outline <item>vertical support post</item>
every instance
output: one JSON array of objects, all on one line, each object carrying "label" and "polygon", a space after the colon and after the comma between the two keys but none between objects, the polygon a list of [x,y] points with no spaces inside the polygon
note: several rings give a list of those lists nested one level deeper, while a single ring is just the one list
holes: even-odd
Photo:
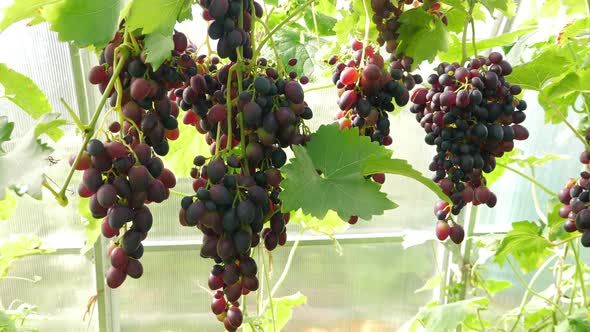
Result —
[{"label": "vertical support post", "polygon": [[[104,332],[119,332],[119,323],[118,316],[113,315],[115,311],[113,307],[117,304],[112,291],[105,284],[104,272],[106,271],[108,262],[104,259],[106,256],[106,242],[101,236],[94,245],[94,249],[95,284],[97,297],[96,302],[96,306],[98,310],[97,315],[99,331]],[[86,50],[82,52],[71,44],[69,47],[72,70],[72,78],[75,86],[76,104],[79,118],[85,125],[93,115],[91,110],[96,109],[98,96],[96,92],[88,87],[84,73],[88,72],[94,61]]]}]

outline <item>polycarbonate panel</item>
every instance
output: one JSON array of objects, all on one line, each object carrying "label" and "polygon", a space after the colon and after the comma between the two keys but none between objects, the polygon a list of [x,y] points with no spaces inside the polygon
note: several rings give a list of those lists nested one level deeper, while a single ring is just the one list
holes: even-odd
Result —
[{"label": "polycarbonate panel", "polygon": [[[523,125],[529,130],[530,136],[526,141],[515,141],[515,148],[522,150],[524,156],[535,156],[540,158],[546,154],[555,154],[563,156],[566,160],[553,161],[536,168],[536,179],[555,193],[564,186],[566,179],[578,177],[582,166],[578,161],[579,155],[584,149],[582,144],[564,124],[552,125],[544,123],[544,112],[537,100],[537,93],[531,92],[525,92],[524,97],[528,105],[526,112],[527,118]],[[476,226],[502,225],[505,227],[513,222],[523,220],[538,220],[539,217],[536,212],[532,194],[531,183],[522,177],[510,171],[506,170],[504,174],[491,188],[498,198],[498,202],[495,208],[481,207],[479,211],[479,218]],[[540,189],[536,188],[541,209],[546,209],[546,202],[550,197]],[[578,115],[572,112],[569,119],[572,123],[578,123]],[[526,174],[531,175],[530,169],[521,169],[514,165],[510,165]]]},{"label": "polycarbonate panel", "polygon": [[[374,331],[394,331],[417,312],[418,308],[432,298],[431,292],[413,294],[433,273],[434,262],[430,245],[414,247],[404,251],[400,244],[390,243],[372,244],[346,244],[342,246],[344,255],[340,256],[331,245],[303,245],[298,248],[289,274],[276,296],[281,297],[301,291],[308,299],[307,304],[295,309],[292,319],[283,330],[288,332],[316,331],[361,331],[361,326],[372,326]],[[221,326],[210,311],[211,296],[200,288],[199,284],[207,287],[207,278],[214,261],[199,258],[199,247],[192,250],[147,252],[142,259],[145,274],[138,280],[127,280],[122,287],[115,291],[119,300],[121,331],[138,332],[174,331],[178,332],[187,331],[195,332],[222,331]],[[273,273],[271,281],[273,285],[279,277],[285,265],[291,247],[283,247],[273,251]],[[252,311],[255,294],[250,294],[248,306]]]},{"label": "polycarbonate panel", "polygon": [[[98,311],[96,305],[92,314],[92,321],[82,321],[89,300],[96,294],[93,264],[86,257],[75,254],[61,255],[49,254],[51,255],[30,256],[14,262],[8,276],[0,281],[0,299],[4,307],[8,307],[13,300],[37,305],[39,313],[44,318],[37,320],[27,320],[27,326],[36,327],[39,331],[48,332],[81,331],[98,331]],[[33,283],[19,278],[33,279],[37,276],[41,277],[39,281]]]},{"label": "polycarbonate panel", "polygon": [[[62,98],[75,109],[78,105],[68,44],[58,41],[56,33],[50,31],[47,24],[28,27],[22,22],[10,27],[0,35],[0,44],[5,49],[10,49],[10,52],[0,52],[0,62],[5,63],[11,68],[31,78],[47,96],[54,112],[59,113],[71,124],[71,120],[60,100]],[[85,238],[84,230],[76,211],[77,201],[76,189],[81,175],[76,173],[67,192],[70,203],[68,207],[60,207],[51,194],[44,189],[44,201],[38,201],[26,196],[18,200],[17,210],[9,220],[0,225],[0,238],[12,233],[32,233],[38,235],[48,247],[82,247]],[[63,183],[69,170],[68,157],[79,149],[82,140],[81,136],[76,136],[74,126],[68,125],[62,127],[65,134],[57,145],[53,140],[48,143],[56,149],[51,155],[51,161],[44,161],[48,167],[47,172],[48,180],[54,188],[59,188]],[[34,125],[35,120],[17,106],[5,99],[0,99],[0,116],[8,116],[9,121],[15,121],[15,128],[12,134],[13,140],[21,137]]]}]

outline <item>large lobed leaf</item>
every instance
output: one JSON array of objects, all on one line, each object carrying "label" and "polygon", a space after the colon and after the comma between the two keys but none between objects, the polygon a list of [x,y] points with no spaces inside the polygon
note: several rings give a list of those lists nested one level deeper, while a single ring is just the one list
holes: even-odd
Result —
[{"label": "large lobed leaf", "polygon": [[336,211],[341,218],[347,220],[352,214],[367,220],[374,215],[380,215],[386,210],[398,206],[387,198],[385,193],[380,192],[380,185],[370,180],[366,180],[361,173],[362,162],[371,155],[382,158],[389,158],[392,152],[371,141],[369,137],[359,136],[357,130],[339,130],[337,125],[325,125],[320,127],[306,147],[293,146],[293,151],[295,155],[283,169],[286,178],[282,183],[284,190],[280,196],[283,202],[283,211],[295,211],[301,208],[304,213],[322,219],[330,209]]},{"label": "large lobed leaf", "polygon": [[[3,95],[9,100],[18,106],[32,117],[36,119],[43,115],[43,114],[51,112],[51,107],[46,96],[32,80],[26,76],[15,71],[4,64],[0,62],[0,84],[4,89]],[[0,139],[2,135],[0,130]]]}]

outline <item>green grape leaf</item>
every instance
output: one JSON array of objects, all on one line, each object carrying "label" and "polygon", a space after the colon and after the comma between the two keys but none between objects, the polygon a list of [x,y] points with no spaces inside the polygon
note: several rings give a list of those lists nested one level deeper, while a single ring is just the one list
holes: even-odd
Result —
[{"label": "green grape leaf", "polygon": [[483,287],[486,291],[492,295],[493,295],[507,289],[511,288],[513,284],[509,281],[505,280],[503,280],[485,279],[485,285],[484,283]]},{"label": "green grape leaf", "polygon": [[[536,27],[526,27],[528,28],[523,28],[490,38],[481,40],[476,40],[476,47],[479,52],[494,47],[512,44],[521,36],[525,35],[531,32],[536,31]],[[448,49],[446,52],[442,52],[438,55],[441,61],[455,61],[462,57],[462,43],[458,36],[450,35],[450,41]],[[473,46],[471,42],[468,42],[466,46],[468,55],[474,54]],[[462,25],[460,29],[463,29]],[[512,77],[511,73],[510,77]]]},{"label": "green grape leaf", "polygon": [[584,1],[574,0],[561,0],[562,4],[566,9],[566,14],[568,15],[579,14],[581,13],[586,14],[586,5]]},{"label": "green grape leaf", "polygon": [[[339,130],[337,124],[321,126],[313,135],[310,142],[305,146],[293,146],[294,157],[283,169],[286,178],[282,183],[284,190],[280,195],[283,202],[282,211],[295,211],[301,208],[304,213],[322,219],[327,213],[331,209],[337,212],[340,218],[347,220],[351,215],[355,215],[362,219],[368,220],[374,215],[381,215],[385,210],[394,208],[398,206],[388,199],[385,193],[380,192],[380,185],[370,180],[366,180],[361,173],[362,162],[371,155],[383,158],[389,158],[392,152],[371,141],[369,137],[359,136],[357,130]],[[320,176],[317,169],[323,174]]]},{"label": "green grape leaf", "polygon": [[569,112],[569,108],[575,103],[580,94],[578,93],[572,93],[558,97],[553,98],[548,96],[549,91],[555,83],[549,83],[542,89],[538,95],[538,99],[539,103],[543,108],[545,112],[545,123],[550,123],[555,124],[563,122],[564,118],[567,118]]},{"label": "green grape leaf", "polygon": [[538,91],[542,90],[548,80],[554,77],[559,76],[573,69],[569,60],[569,59],[562,54],[563,52],[556,47],[550,47],[545,49],[530,61],[524,64],[514,67],[509,79],[512,84],[518,84],[524,88]]},{"label": "green grape leaf", "polygon": [[505,15],[511,17],[515,15],[516,5],[514,0],[478,0],[490,13],[493,16],[495,10],[499,10],[501,12]]},{"label": "green grape leaf", "polygon": [[533,222],[527,221],[520,221],[512,224],[513,229],[507,233],[496,253],[494,260],[502,266],[510,254],[513,256],[523,272],[527,273],[534,270],[539,267],[550,253],[548,249],[551,243],[545,238],[541,236],[542,231],[542,227]]},{"label": "green grape leaf", "polygon": [[146,58],[147,62],[151,63],[153,70],[157,70],[163,62],[164,63],[171,55],[171,51],[174,47],[174,43],[172,39],[169,35],[164,35],[158,32],[148,34],[145,38],[145,42],[144,47],[147,57]]},{"label": "green grape leaf", "polygon": [[447,51],[448,47],[448,32],[446,26],[438,19],[425,12],[422,8],[419,7],[405,11],[400,18],[401,27],[398,29],[399,37],[399,44],[396,52],[402,53],[413,58],[415,63],[420,63],[425,60],[432,62],[439,51]]},{"label": "green grape leaf", "polygon": [[86,238],[84,245],[84,247],[80,249],[80,254],[84,254],[93,248],[95,242],[98,240],[101,233],[101,219],[97,219],[93,217],[90,211],[89,206],[90,198],[79,197],[78,200],[77,211],[81,218],[81,221],[84,227]]},{"label": "green grape leaf", "polygon": [[2,143],[7,141],[10,140],[11,135],[14,128],[14,123],[8,121],[8,117],[6,116],[0,116],[0,155],[4,154],[5,152],[2,147]]},{"label": "green grape leaf", "polygon": [[[333,17],[325,14],[316,10],[315,14],[317,26],[317,31],[318,35],[322,36],[326,36],[335,35],[335,31],[333,29],[337,22],[337,20]],[[304,20],[308,29],[315,35],[316,31],[313,16],[313,12],[311,8],[308,8],[305,12]]]},{"label": "green grape leaf", "polygon": [[569,159],[569,157],[565,155],[546,154],[540,157],[534,156],[523,156],[522,151],[518,149],[515,149],[506,153],[501,157],[496,160],[497,166],[493,172],[485,175],[488,186],[495,182],[504,174],[506,169],[504,166],[509,166],[516,165],[521,168],[534,167],[538,167],[552,161]]},{"label": "green grape leaf", "polygon": [[169,168],[175,175],[180,176],[189,177],[190,171],[194,167],[193,160],[196,155],[210,156],[210,152],[209,147],[205,141],[203,135],[198,132],[193,126],[186,125],[179,121],[179,128],[180,132],[178,140],[170,141],[170,149],[168,154],[162,158],[167,168]]},{"label": "green grape leaf", "polygon": [[559,324],[556,329],[556,332],[585,332],[590,331],[590,311],[584,308],[578,308],[572,315],[568,317]]},{"label": "green grape leaf", "polygon": [[453,330],[467,319],[469,314],[474,313],[478,307],[487,306],[489,302],[488,298],[479,297],[465,300],[464,300],[442,305],[437,305],[427,308],[422,308],[415,318],[424,326],[426,331],[433,332],[445,332]]},{"label": "green grape leaf", "polygon": [[425,177],[418,171],[413,168],[406,160],[400,159],[387,159],[374,156],[369,156],[363,163],[361,167],[363,175],[369,175],[379,173],[395,174],[411,178],[419,182],[425,186],[438,196],[442,200],[450,201],[450,199],[446,196],[438,185],[430,179]]},{"label": "green grape leaf", "polygon": [[126,23],[129,30],[141,29],[142,34],[147,34],[159,32],[165,35],[171,35],[178,17],[180,14],[183,19],[187,15],[182,13],[186,12],[187,3],[190,4],[191,0],[184,0],[180,1],[174,0],[142,0],[140,1],[133,1],[128,14]]},{"label": "green grape leaf", "polygon": [[[464,28],[464,23],[467,16],[467,12],[463,10],[457,10],[449,10],[446,14],[448,22],[447,28],[449,32],[461,33]],[[450,42],[449,47],[449,51],[444,53],[448,53],[453,46]]]},{"label": "green grape leaf", "polygon": [[[355,38],[363,41],[365,33],[366,17],[363,4],[363,0],[352,0],[352,10],[341,10],[340,13],[342,17],[338,21],[333,28],[333,30],[336,34],[337,38],[339,44],[349,45],[350,39]],[[368,39],[371,40],[376,40],[378,32],[375,25],[370,21]],[[367,7],[369,21],[373,15],[371,6],[368,3]]]},{"label": "green grape leaf", "polygon": [[424,285],[418,289],[415,290],[414,293],[420,293],[426,291],[428,291],[440,286],[442,282],[443,278],[443,274],[437,273],[426,281]]},{"label": "green grape leaf", "polygon": [[22,195],[26,193],[37,199],[41,199],[42,189],[42,184],[44,180],[44,172],[49,163],[46,159],[53,150],[53,149],[39,139],[39,135],[46,133],[56,127],[63,125],[65,121],[58,118],[60,114],[50,113],[42,116],[39,120],[39,124],[31,128],[22,138],[17,140],[14,148],[4,155],[0,155],[0,200],[5,199],[5,188],[14,189],[17,194]]},{"label": "green grape leaf", "polygon": [[281,331],[291,318],[293,313],[293,308],[303,305],[307,303],[307,297],[298,291],[297,293],[289,296],[277,298],[272,298],[272,310],[270,305],[262,316],[256,318],[251,321],[251,325],[257,327],[255,331],[248,323],[243,324],[244,330],[245,332],[268,331]]},{"label": "green grape leaf", "polygon": [[[314,72],[314,63],[312,53],[313,48],[317,45],[317,43],[311,34],[302,40],[300,32],[295,29],[286,27],[279,30],[274,34],[274,43],[278,50],[281,60],[285,65],[291,59],[293,58],[298,60],[296,66],[289,66],[289,70],[295,71],[299,75],[303,74],[310,75]],[[271,58],[274,57],[274,53],[268,47],[265,51]]]},{"label": "green grape leaf", "polygon": [[550,84],[544,92],[547,96],[549,98],[553,99],[566,96],[573,93],[580,92],[590,91],[590,67],[585,69],[581,69],[574,72],[570,72],[568,73],[560,79],[555,81]]},{"label": "green grape leaf", "polygon": [[4,64],[0,63],[0,85],[4,87],[4,97],[15,104],[32,117],[36,119],[51,111],[51,106],[46,96],[32,80],[26,76],[15,71],[9,68]]},{"label": "green grape leaf", "polygon": [[14,320],[10,317],[6,311],[2,310],[0,310],[0,331],[5,332],[18,332],[17,328],[16,328]]},{"label": "green grape leaf", "polygon": [[324,218],[320,219],[304,213],[300,208],[299,210],[291,212],[290,222],[300,225],[304,229],[310,230],[315,233],[323,234],[331,237],[335,234],[345,232],[351,225],[339,218],[336,212],[329,210]]},{"label": "green grape leaf", "polygon": [[31,255],[44,254],[53,252],[54,249],[42,248],[42,242],[36,235],[28,234],[22,234],[18,235],[12,235],[0,243],[0,279],[2,279],[7,273],[13,262],[21,258]]},{"label": "green grape leaf", "polygon": [[61,2],[64,0],[14,0],[12,4],[4,9],[3,10],[4,17],[0,23],[0,31],[4,30],[11,25],[22,20],[28,19],[32,19],[36,20],[42,16],[40,16],[45,6]]},{"label": "green grape leaf", "polygon": [[85,47],[92,45],[100,48],[107,44],[113,37],[117,28],[119,15],[122,5],[120,0],[85,1],[73,0],[64,0],[64,1],[47,6],[43,10],[42,14],[46,21],[51,22],[51,30],[57,32],[60,41],[70,42],[79,47]]},{"label": "green grape leaf", "polygon": [[14,212],[16,208],[17,203],[16,199],[9,191],[5,189],[5,198],[2,200],[0,200],[0,220],[7,220]]}]

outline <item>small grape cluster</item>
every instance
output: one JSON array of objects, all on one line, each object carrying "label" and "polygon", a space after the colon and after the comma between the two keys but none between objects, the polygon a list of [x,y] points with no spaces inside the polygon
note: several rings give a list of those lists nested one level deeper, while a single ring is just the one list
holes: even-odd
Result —
[{"label": "small grape cluster", "polygon": [[[425,140],[427,144],[436,146],[437,152],[428,168],[435,173],[433,179],[450,198],[452,205],[448,206],[439,201],[435,210],[437,219],[445,223],[450,214],[458,215],[463,207],[471,201],[474,205],[485,204],[494,208],[498,199],[487,187],[483,173],[491,173],[496,168],[496,158],[514,149],[514,140],[526,140],[530,134],[521,124],[526,118],[524,111],[527,107],[526,101],[514,97],[522,92],[520,86],[511,84],[504,78],[512,72],[512,66],[497,52],[493,52],[486,58],[482,57],[470,60],[464,68],[458,64],[441,63],[437,68],[437,73],[429,76],[427,82],[431,85],[431,89],[421,88],[414,90],[411,99],[413,103],[410,109],[427,134]],[[442,241],[448,236],[448,232],[442,231],[439,237]]]},{"label": "small grape cluster", "polygon": [[[157,154],[162,156],[167,154],[169,150],[168,139],[173,140],[177,139],[179,135],[177,118],[179,111],[177,105],[171,101],[166,92],[181,85],[191,77],[197,74],[197,64],[191,56],[186,36],[180,32],[176,32],[173,37],[175,50],[171,52],[171,58],[154,71],[151,65],[147,63],[145,53],[133,51],[131,55],[126,62],[120,75],[120,87],[123,91],[111,90],[110,103],[112,107],[121,107],[124,118],[122,129],[125,135],[129,135],[136,141],[140,139],[139,135],[143,134],[146,143],[151,146]],[[99,85],[99,91],[103,94],[113,73],[115,62],[121,55],[114,52],[123,42],[122,34],[118,33],[112,41],[105,47],[100,56],[100,64],[92,68],[89,74],[90,83]],[[137,36],[136,41],[140,51],[143,46],[143,36]]]},{"label": "small grape cluster", "polygon": [[[560,217],[566,219],[564,229],[568,232],[573,232],[578,231],[582,233],[581,242],[584,247],[590,247],[590,210],[588,207],[590,204],[590,173],[586,170],[580,173],[579,179],[569,179],[566,183],[565,187],[558,192],[558,198],[564,205],[559,210]],[[588,167],[590,163],[590,151],[583,151],[580,156],[580,162]],[[590,143],[590,128],[586,132],[586,141]]]},{"label": "small grape cluster", "polygon": [[[383,69],[385,65],[383,57],[370,45],[365,47],[361,41],[353,40],[351,46],[353,52],[349,59],[340,59],[334,55],[328,60],[329,64],[335,66],[332,79],[338,90],[339,99],[338,104],[341,111],[336,115],[341,130],[357,128],[359,135],[368,136],[373,141],[385,146],[391,145],[393,141],[390,135],[390,121],[387,113],[395,110],[393,99],[398,106],[407,105],[410,96],[406,85],[403,81],[403,71],[392,68],[389,73]],[[382,172],[367,177],[382,185],[385,181],[385,176]],[[348,220],[348,224],[356,224],[358,217],[353,215]]]},{"label": "small grape cluster", "polygon": [[[263,14],[263,9],[259,3],[254,0],[252,9],[250,1],[236,0],[201,0],[200,4],[205,9],[203,15],[206,21],[211,21],[208,30],[208,34],[211,39],[218,40],[217,47],[217,54],[222,58],[228,58],[232,61],[237,61],[238,57],[238,48],[242,47],[242,56],[246,59],[251,59],[253,55],[253,51],[251,45],[251,39],[252,13],[259,19]],[[240,16],[242,20],[240,23]]]},{"label": "small grape cluster", "polygon": [[[90,198],[89,208],[93,218],[104,218],[101,227],[103,236],[110,238],[118,237],[109,251],[112,266],[107,273],[106,279],[108,287],[117,288],[122,284],[128,275],[133,278],[139,278],[143,273],[143,267],[139,260],[143,255],[144,249],[142,243],[154,223],[150,210],[145,204],[150,202],[161,203],[170,196],[169,189],[176,185],[176,179],[172,172],[164,167],[162,162],[158,157],[152,156],[152,149],[146,144],[131,145],[113,139],[104,143],[97,139],[90,139],[75,168],[84,171],[82,181],[79,185],[78,192],[81,197]],[[76,156],[71,156],[70,164],[74,164]],[[121,229],[125,230],[121,237]],[[131,221],[131,227],[126,227]]]},{"label": "small grape cluster", "polygon": [[401,107],[409,102],[409,92],[401,81],[402,76],[400,71],[394,69],[389,73],[384,70],[384,58],[379,54],[374,52],[373,47],[369,46],[365,48],[365,61],[361,61],[361,55],[363,46],[362,42],[355,40],[352,44],[352,50],[355,52],[353,58],[345,62],[335,63],[339,60],[335,55],[329,60],[329,64],[335,64],[332,80],[338,89],[339,98],[338,103],[341,110],[337,116],[341,129],[350,128],[358,128],[359,134],[371,137],[371,140],[387,146],[393,142],[390,134],[390,122],[388,118],[388,112],[394,111],[393,99]]}]

